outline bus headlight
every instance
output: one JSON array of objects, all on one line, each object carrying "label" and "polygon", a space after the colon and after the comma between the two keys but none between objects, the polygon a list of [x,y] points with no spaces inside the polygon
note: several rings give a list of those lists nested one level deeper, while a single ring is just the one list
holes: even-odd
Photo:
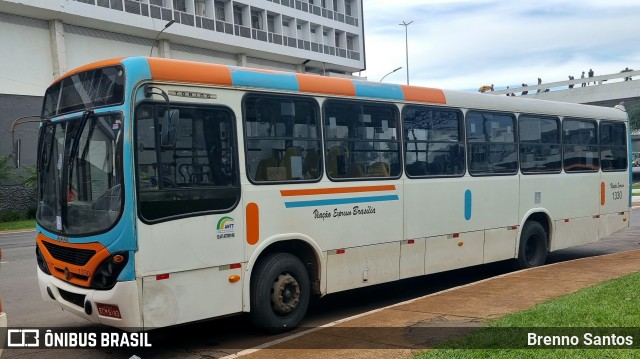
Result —
[{"label": "bus headlight", "polygon": [[120,252],[112,255],[103,261],[98,268],[95,273],[92,280],[91,287],[95,289],[99,289],[103,290],[110,289],[115,285],[117,278],[128,262],[128,252]]},{"label": "bus headlight", "polygon": [[46,262],[39,248],[40,247],[36,245],[36,256],[37,264],[40,270],[44,272],[45,274],[50,275],[51,275]]}]

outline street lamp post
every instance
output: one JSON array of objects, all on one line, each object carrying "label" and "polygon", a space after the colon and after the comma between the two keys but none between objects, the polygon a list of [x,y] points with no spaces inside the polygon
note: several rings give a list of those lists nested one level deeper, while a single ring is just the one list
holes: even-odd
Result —
[{"label": "street lamp post", "polygon": [[406,69],[407,81],[407,85],[409,85],[409,69],[408,50],[408,27],[413,21],[406,23],[404,20],[400,25],[405,27],[405,33],[406,53]]},{"label": "street lamp post", "polygon": [[152,46],[150,52],[150,57],[152,56],[152,52],[155,44],[160,34],[174,23],[175,23],[175,20],[170,20],[164,27],[156,36],[152,44]]},{"label": "street lamp post", "polygon": [[403,68],[401,67],[399,67],[395,69],[383,76],[379,82],[382,82],[384,79],[385,78],[389,75]]}]

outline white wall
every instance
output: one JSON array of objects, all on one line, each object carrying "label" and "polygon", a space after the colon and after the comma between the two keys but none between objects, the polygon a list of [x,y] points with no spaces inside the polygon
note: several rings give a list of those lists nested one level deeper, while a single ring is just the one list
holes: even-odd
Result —
[{"label": "white wall", "polygon": [[51,54],[48,25],[46,21],[37,20],[8,15],[0,14],[0,48],[2,52],[0,59],[0,92],[6,94],[14,94],[34,96],[43,96],[46,89],[53,80]]}]

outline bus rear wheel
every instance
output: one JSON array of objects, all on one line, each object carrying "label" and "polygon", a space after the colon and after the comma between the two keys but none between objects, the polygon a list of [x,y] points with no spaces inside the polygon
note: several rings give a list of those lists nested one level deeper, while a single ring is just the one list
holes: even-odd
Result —
[{"label": "bus rear wheel", "polygon": [[255,325],[271,333],[279,333],[294,329],[304,317],[309,304],[310,286],[307,270],[298,257],[288,253],[275,253],[269,255],[258,262],[251,280],[251,292],[250,296],[251,306],[251,319]]},{"label": "bus rear wheel", "polygon": [[525,224],[521,233],[518,256],[516,262],[517,267],[520,269],[525,269],[540,266],[545,263],[547,255],[547,235],[543,226],[538,221],[530,221]]}]

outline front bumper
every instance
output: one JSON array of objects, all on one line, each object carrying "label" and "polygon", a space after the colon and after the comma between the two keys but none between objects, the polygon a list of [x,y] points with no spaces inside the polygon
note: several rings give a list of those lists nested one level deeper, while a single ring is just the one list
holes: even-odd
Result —
[{"label": "front bumper", "polygon": [[[54,301],[63,309],[73,313],[91,322],[119,328],[128,331],[139,331],[144,329],[139,306],[138,285],[137,281],[118,282],[111,290],[98,290],[79,287],[63,281],[51,275],[46,274],[37,268],[38,282],[42,298],[47,301]],[[118,306],[121,318],[108,317],[99,314],[96,303]],[[47,292],[48,287],[56,300],[53,300]],[[90,306],[89,315],[85,309],[85,306]]]}]

